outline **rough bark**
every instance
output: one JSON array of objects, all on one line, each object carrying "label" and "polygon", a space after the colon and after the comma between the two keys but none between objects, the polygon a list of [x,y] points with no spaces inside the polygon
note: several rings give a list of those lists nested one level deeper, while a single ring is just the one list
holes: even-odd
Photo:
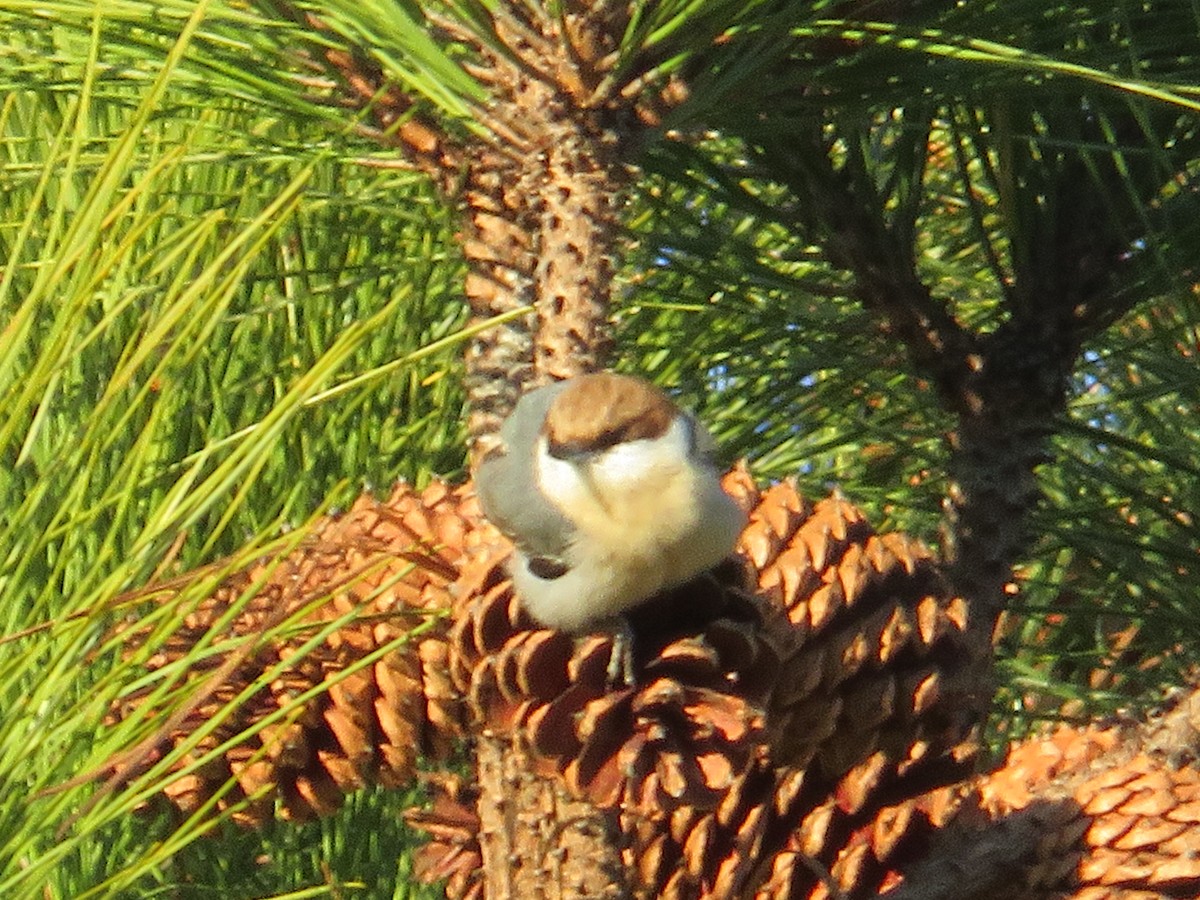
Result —
[{"label": "rough bark", "polygon": [[532,898],[539,900],[571,900],[583,897],[619,900],[632,896],[625,886],[625,871],[619,853],[596,853],[597,847],[617,847],[615,823],[610,815],[599,814],[590,802],[570,795],[561,781],[538,776],[532,758],[516,741],[485,732],[477,740],[475,753],[481,795],[479,840],[481,845],[486,898],[493,900]]},{"label": "rough bark", "polygon": [[944,555],[955,587],[982,605],[987,622],[993,622],[1006,604],[1005,585],[1011,580],[1013,566],[1028,548],[1030,515],[1041,496],[1034,469],[1048,458],[1049,442],[1066,402],[1068,377],[1079,352],[1072,340],[1028,321],[1015,320],[978,341],[979,353],[972,354],[969,375],[950,388],[958,423],[951,433],[950,484],[945,501],[946,523]]},{"label": "rough bark", "polygon": [[616,228],[613,203],[620,189],[620,176],[608,156],[603,136],[592,135],[569,122],[553,140],[546,154],[546,179],[541,224],[542,245],[536,275],[539,325],[533,363],[540,382],[561,379],[585,372],[602,370],[606,365],[613,345],[608,325]]},{"label": "rough bark", "polygon": [[550,381],[605,368],[611,348],[609,325],[613,264],[618,237],[613,205],[623,186],[624,172],[614,153],[615,137],[601,127],[595,114],[573,110],[559,87],[497,58],[493,78],[505,85],[506,102],[490,111],[515,145],[501,151],[487,147],[473,157],[466,199],[471,232],[462,242],[469,269],[466,291],[475,321],[532,305],[534,313],[475,336],[466,356],[473,459],[488,451],[501,422],[522,392]]},{"label": "rough bark", "polygon": [[[470,167],[469,184],[464,197],[467,207],[467,228],[461,244],[468,268],[464,286],[473,324],[533,306],[536,298],[535,272],[537,265],[538,210],[530,201],[538,194],[536,174],[521,169],[511,158],[490,148],[477,151]],[[535,314],[526,313],[500,326],[483,331],[472,338],[465,353],[468,405],[468,430],[472,443],[472,456],[476,461],[492,446],[500,424],[522,394],[535,385],[531,351],[537,326]]]},{"label": "rough bark", "polygon": [[[478,461],[493,445],[501,421],[524,391],[550,381],[605,367],[611,345],[608,328],[617,233],[613,211],[625,171],[618,165],[617,135],[602,124],[601,110],[586,105],[602,74],[594,68],[612,40],[611,23],[599,20],[614,11],[597,5],[592,24],[583,9],[572,11],[559,22],[547,17],[525,17],[515,9],[497,8],[493,26],[511,56],[479,46],[481,63],[473,73],[491,88],[495,99],[484,120],[504,142],[503,147],[483,146],[472,155],[467,202],[471,231],[462,244],[469,268],[466,290],[474,321],[532,304],[535,313],[476,336],[466,355],[472,461]],[[534,777],[521,746],[485,733],[476,746],[476,773],[479,785],[480,842],[488,897],[626,897],[625,874],[617,842],[611,839],[611,815],[568,795],[558,780]]]},{"label": "rough bark", "polygon": [[[492,138],[466,138],[447,131],[396,85],[366,52],[321,49],[315,63],[336,76],[335,98],[368,109],[379,128],[375,136],[397,148],[410,164],[428,174],[449,201],[462,204],[464,215],[460,242],[468,268],[464,289],[474,326],[501,315],[505,320],[473,336],[465,353],[471,459],[476,460],[490,448],[500,423],[522,393],[539,384],[606,367],[612,344],[608,328],[614,261],[619,252],[615,205],[627,177],[621,147],[678,96],[677,85],[623,97],[623,82],[604,80],[627,13],[619,4],[568,5],[560,18],[530,8],[499,6],[493,10],[493,37],[509,52],[499,52],[462,24],[428,11],[432,26],[477,51],[470,73],[492,94],[490,102],[476,111]],[[318,17],[295,11],[295,16],[316,31],[329,30]]]}]

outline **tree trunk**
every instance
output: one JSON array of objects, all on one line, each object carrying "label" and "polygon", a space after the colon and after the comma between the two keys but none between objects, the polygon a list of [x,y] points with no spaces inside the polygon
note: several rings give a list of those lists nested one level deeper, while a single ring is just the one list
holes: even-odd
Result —
[{"label": "tree trunk", "polygon": [[582,897],[621,900],[631,896],[625,885],[625,871],[613,816],[600,814],[590,802],[570,796],[560,778],[537,776],[531,756],[513,739],[486,733],[476,741],[476,770],[480,788],[480,834],[486,897],[490,900],[575,900]]}]

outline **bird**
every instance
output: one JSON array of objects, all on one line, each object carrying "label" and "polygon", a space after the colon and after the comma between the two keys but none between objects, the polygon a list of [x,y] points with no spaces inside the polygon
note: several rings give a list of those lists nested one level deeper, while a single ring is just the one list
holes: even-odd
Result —
[{"label": "bird", "polygon": [[680,408],[664,391],[639,377],[599,371],[543,386],[522,396],[500,428],[500,443],[476,467],[476,489],[484,514],[516,547],[510,566],[517,598],[533,619],[546,627],[578,634],[612,620],[664,590],[691,580],[729,557],[747,520],[743,509],[722,489],[713,438],[692,414]]}]

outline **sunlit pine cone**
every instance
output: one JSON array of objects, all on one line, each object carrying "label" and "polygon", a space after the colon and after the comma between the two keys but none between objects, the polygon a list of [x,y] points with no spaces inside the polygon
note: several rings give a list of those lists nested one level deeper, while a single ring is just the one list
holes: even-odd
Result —
[{"label": "sunlit pine cone", "polygon": [[[233,738],[236,745],[168,785],[164,794],[185,812],[191,812],[233,781],[216,805],[221,811],[258,795],[233,815],[242,824],[255,825],[277,812],[285,817],[303,819],[333,811],[347,792],[368,784],[405,785],[411,782],[418,753],[443,754],[461,733],[459,699],[448,679],[444,616],[451,604],[449,589],[480,513],[469,491],[435,482],[421,492],[401,484],[384,503],[363,495],[346,514],[326,519],[292,552],[277,562],[261,561],[227,579],[191,612],[148,661],[150,671],[164,670],[201,642],[211,639],[223,650],[188,668],[180,693],[186,714],[163,736],[153,757],[188,739],[198,726],[224,714],[226,705],[269,671],[276,672],[181,760],[179,767]],[[151,693],[148,688],[123,699],[113,715],[122,719],[139,711]],[[345,670],[381,647],[394,643],[393,649],[346,677]],[[347,618],[304,653],[299,652],[324,626],[341,617]],[[134,629],[126,637],[132,651],[148,634]],[[294,699],[323,684],[328,686],[300,703]],[[283,718],[263,727],[259,723],[285,709]],[[236,607],[234,615],[223,627],[217,623]],[[259,637],[286,623],[265,640]]]},{"label": "sunlit pine cone", "polygon": [[[763,704],[779,661],[756,633],[756,604],[740,589],[741,569],[733,564],[655,599],[653,610],[633,614],[635,684],[610,684],[614,635],[601,633],[580,638],[538,627],[521,609],[504,570],[504,560],[488,553],[474,569],[468,565],[456,592],[463,598],[450,639],[453,677],[481,728],[522,737],[547,775],[562,776],[571,790],[608,809],[619,804],[655,810],[686,804],[712,805],[752,757],[763,750]],[[707,628],[683,611],[706,610]]]},{"label": "sunlit pine cone", "polygon": [[[506,581],[498,535],[481,520],[471,492],[436,483],[422,493],[402,487],[383,505],[364,497],[348,514],[328,521],[274,569],[262,562],[229,578],[159,647],[150,667],[159,670],[178,660],[247,594],[223,632],[229,648],[194,664],[179,692],[198,698],[154,752],[176,745],[274,664],[293,659],[190,756],[234,736],[442,609],[455,605],[456,625],[448,643],[436,628],[390,651],[371,667],[295,707],[295,719],[265,729],[167,789],[175,803],[192,810],[234,776],[235,790],[219,803],[222,809],[261,787],[266,794],[239,814],[249,824],[269,816],[277,799],[283,815],[301,817],[331,811],[345,791],[367,782],[408,783],[417,750],[444,747],[460,732],[460,695],[480,726],[520,735],[546,773],[618,813],[626,838],[624,856],[644,897],[869,897],[900,890],[950,818],[969,836],[1011,822],[1031,822],[1037,839],[1013,896],[1107,898],[1198,896],[1192,837],[1200,809],[1196,772],[1142,751],[1122,751],[1116,731],[1065,732],[1023,746],[964,803],[960,791],[923,791],[956,780],[972,760],[971,725],[978,714],[982,665],[963,641],[969,610],[944,587],[924,549],[900,536],[877,536],[841,497],[806,505],[786,483],[759,494],[743,469],[726,478],[727,489],[754,514],[739,546],[766,601],[754,600],[735,565],[655,601],[656,614],[635,617],[637,682],[631,687],[608,684],[610,636],[578,639],[537,628],[521,612]],[[434,808],[416,823],[436,834],[420,864],[427,876],[448,876],[455,896],[477,896],[479,856],[471,788],[436,785]],[[320,627],[346,614],[347,620],[300,660],[295,651]],[[302,625],[258,641],[292,612]],[[126,696],[120,714],[134,713],[149,695]],[[1199,730],[1187,719],[1185,742]],[[656,617],[674,627],[655,631]]]},{"label": "sunlit pine cone", "polygon": [[832,785],[817,773],[793,766],[773,767],[761,759],[739,775],[715,810],[680,807],[665,815],[626,814],[621,822],[632,839],[624,856],[638,879],[638,897],[674,899],[752,897],[762,900],[797,900],[801,898],[873,898],[900,882],[900,872],[923,855],[936,832],[955,808],[950,794],[907,797],[885,787],[891,764],[879,751],[850,770]]},{"label": "sunlit pine cone", "polygon": [[[936,822],[915,798],[968,772],[974,755],[972,731],[984,692],[974,680],[983,668],[963,656],[964,604],[950,594],[924,549],[901,537],[877,537],[854,508],[836,496],[812,507],[786,482],[759,494],[743,468],[726,478],[726,489],[753,512],[740,549],[753,561],[762,599],[747,596],[742,574],[734,566],[660,597],[631,619],[641,647],[632,688],[608,684],[611,638],[602,634],[576,640],[538,627],[525,617],[494,554],[465,569],[458,593],[464,598],[451,639],[454,677],[482,727],[523,736],[548,775],[561,774],[571,788],[607,808],[619,809],[630,840],[624,855],[644,897],[728,897],[759,889],[763,897],[814,897],[834,888],[848,896],[869,896],[890,882],[907,851],[926,842]],[[668,636],[653,632],[656,620],[687,624]]]},{"label": "sunlit pine cone", "polygon": [[878,750],[910,766],[959,746],[983,713],[990,697],[986,677],[986,660],[977,659],[966,639],[969,611],[965,600],[953,595],[927,549],[902,534],[877,535],[857,510],[837,494],[809,506],[786,481],[765,491],[738,546],[758,571],[759,592],[783,608],[791,627],[783,667],[771,703],[774,760],[808,766],[814,760],[827,777],[837,777]]},{"label": "sunlit pine cone", "polygon": [[774,768],[761,761],[740,775],[713,812],[681,808],[659,819],[626,815],[622,821],[633,840],[625,855],[637,878],[637,897],[670,900],[749,898],[760,900],[793,900],[797,898],[873,898],[900,881],[895,870],[912,862],[928,845],[932,834],[954,809],[949,793],[901,800],[891,805],[869,805],[873,775],[879,771],[878,762],[861,766],[845,777],[833,793],[798,767]]},{"label": "sunlit pine cone", "polygon": [[924,548],[900,535],[877,536],[858,511],[836,495],[812,506],[787,482],[754,494],[743,469],[726,478],[726,489],[741,501],[756,500],[739,548],[755,569],[760,593],[780,615],[761,615],[762,640],[782,662],[768,700],[769,758],[751,755],[716,809],[674,807],[657,816],[627,813],[622,822],[634,838],[625,854],[644,897],[871,897],[898,880],[897,872],[928,840],[947,813],[921,799],[930,786],[953,783],[970,771],[976,750],[972,732],[987,700],[986,661],[974,658],[966,639],[966,605],[951,593]]},{"label": "sunlit pine cone", "polygon": [[1061,728],[1046,737],[1030,740],[1014,748],[1001,768],[981,781],[978,801],[989,822],[1027,812],[1047,820],[1035,856],[1024,869],[1024,885],[1014,885],[1012,897],[1069,897],[1081,900],[1148,898],[1196,898],[1200,894],[1200,772],[1193,766],[1174,766],[1160,757],[1138,748],[1138,739],[1132,728]]}]

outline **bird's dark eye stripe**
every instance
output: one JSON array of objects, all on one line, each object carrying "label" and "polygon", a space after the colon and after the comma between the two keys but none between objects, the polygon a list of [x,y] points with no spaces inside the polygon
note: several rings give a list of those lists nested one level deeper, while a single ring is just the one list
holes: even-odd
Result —
[{"label": "bird's dark eye stripe", "polygon": [[583,443],[578,441],[561,441],[552,439],[548,441],[547,449],[550,456],[556,459],[565,460],[581,454],[587,449]]},{"label": "bird's dark eye stripe", "polygon": [[587,453],[606,450],[618,444],[627,439],[626,435],[627,429],[610,429],[587,441],[563,441],[551,439],[548,443],[548,451],[551,456],[557,459],[566,459]]},{"label": "bird's dark eye stripe", "polygon": [[603,450],[611,447],[628,439],[628,428],[621,429],[611,429],[600,434],[593,443],[592,448],[596,450]]}]

